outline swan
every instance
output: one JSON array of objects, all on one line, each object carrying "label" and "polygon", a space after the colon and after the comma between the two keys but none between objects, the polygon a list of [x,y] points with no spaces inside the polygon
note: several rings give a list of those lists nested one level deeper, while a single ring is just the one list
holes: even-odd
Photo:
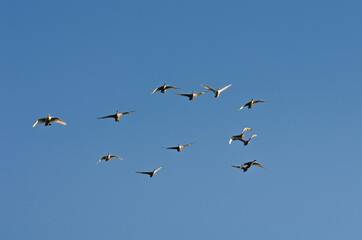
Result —
[{"label": "swan", "polygon": [[161,93],[165,93],[166,89],[180,89],[172,86],[167,86],[166,83],[162,86],[157,88],[150,93],[151,94],[152,94],[158,91],[161,91]]},{"label": "swan", "polygon": [[246,131],[250,131],[253,129],[249,128],[244,128],[244,129],[240,135],[236,135],[231,137],[229,141],[229,144],[231,144],[231,142],[235,140],[239,140],[242,141],[244,134]]},{"label": "swan", "polygon": [[176,147],[164,147],[162,148],[169,149],[175,149],[179,152],[184,148],[191,145],[195,143],[195,142],[192,143],[184,145],[177,144],[179,145]]},{"label": "swan", "polygon": [[44,123],[45,123],[45,126],[50,126],[52,122],[56,122],[62,124],[62,125],[66,125],[66,123],[59,118],[55,117],[51,117],[48,113],[48,116],[45,118],[38,119],[33,125],[33,127],[34,127],[39,124]]},{"label": "swan", "polygon": [[232,84],[229,85],[224,87],[224,88],[221,89],[219,88],[216,90],[208,86],[206,86],[202,84],[201,85],[201,86],[209,90],[210,90],[215,93],[215,98],[218,98],[221,92],[225,90],[231,86]]},{"label": "swan", "polygon": [[244,108],[244,107],[248,107],[249,109],[252,108],[253,104],[258,103],[267,102],[263,100],[254,100],[252,99],[251,101],[245,104],[235,111],[238,111]]},{"label": "swan", "polygon": [[161,169],[162,167],[166,165],[167,164],[163,164],[162,166],[157,169],[155,169],[151,172],[137,172],[135,173],[145,174],[149,175],[151,179],[155,174],[155,173]]},{"label": "swan", "polygon": [[121,160],[123,160],[123,159],[115,155],[110,155],[110,153],[108,153],[108,155],[101,157],[97,163],[97,164],[103,160],[107,161],[106,162],[110,160],[110,158],[117,158]]},{"label": "swan", "polygon": [[114,118],[116,122],[119,122],[120,117],[124,115],[129,114],[133,112],[134,112],[136,111],[131,111],[119,113],[118,109],[116,113],[116,114],[106,116],[97,118],[99,119],[112,118]]},{"label": "swan", "polygon": [[190,101],[194,99],[194,98],[198,96],[206,93],[207,92],[209,91],[199,92],[201,93],[195,93],[193,90],[192,94],[187,94],[175,93],[178,95],[188,97]]},{"label": "swan", "polygon": [[251,166],[255,165],[256,166],[260,166],[258,167],[265,168],[262,165],[256,162],[258,160],[254,160],[254,161],[247,162],[240,166],[237,166],[233,165],[231,166],[239,169],[241,169],[245,172],[248,171]]}]

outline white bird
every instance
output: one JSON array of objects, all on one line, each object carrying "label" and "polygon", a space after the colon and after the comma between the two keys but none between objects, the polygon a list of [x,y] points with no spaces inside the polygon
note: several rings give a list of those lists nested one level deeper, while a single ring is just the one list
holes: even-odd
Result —
[{"label": "white bird", "polygon": [[123,159],[115,155],[110,155],[110,153],[108,153],[108,155],[101,157],[97,163],[97,164],[103,160],[105,160],[107,162],[109,160],[111,159],[109,158],[117,158],[121,160],[123,160]]},{"label": "white bird", "polygon": [[157,169],[155,169],[151,172],[137,172],[135,173],[145,174],[149,175],[151,179],[155,174],[155,173],[161,169],[162,167],[166,165],[165,163],[164,165],[163,165]]},{"label": "white bird", "polygon": [[175,93],[178,95],[188,97],[190,101],[194,99],[194,98],[198,96],[206,93],[208,91],[197,93],[196,94],[193,90],[192,94],[187,94]]},{"label": "white bird", "polygon": [[55,117],[51,117],[48,113],[48,116],[45,118],[38,119],[33,125],[33,127],[34,127],[39,124],[44,123],[45,123],[45,126],[47,126],[51,125],[52,122],[56,122],[62,124],[62,125],[66,125],[66,123],[59,118]]},{"label": "white bird", "polygon": [[241,142],[244,136],[244,134],[246,131],[250,131],[253,129],[249,128],[244,128],[244,129],[240,135],[236,135],[231,137],[229,141],[229,144],[231,144],[231,142],[235,140],[240,140]]},{"label": "white bird", "polygon": [[169,149],[175,149],[179,152],[184,148],[191,145],[192,144],[196,143],[194,142],[189,144],[183,145],[178,144],[178,146],[176,147],[164,147],[162,148]]},{"label": "white bird", "polygon": [[166,83],[162,86],[157,88],[150,93],[151,94],[152,94],[158,91],[161,91],[161,93],[165,93],[166,89],[180,89],[172,86],[167,86]]},{"label": "white bird", "polygon": [[252,99],[251,101],[245,104],[235,111],[238,111],[244,108],[244,107],[248,107],[249,109],[252,108],[253,104],[258,103],[267,102],[263,100],[254,100]]},{"label": "white bird", "polygon": [[114,118],[116,122],[119,122],[119,120],[121,116],[135,112],[136,111],[131,111],[119,113],[117,109],[117,111],[116,114],[106,116],[97,118],[99,119],[112,118]]},{"label": "white bird", "polygon": [[206,86],[202,84],[201,85],[201,86],[209,90],[210,90],[215,93],[215,98],[218,98],[221,92],[225,90],[231,86],[232,84],[229,85],[224,87],[225,88],[220,89],[220,87],[216,90],[208,86]]}]

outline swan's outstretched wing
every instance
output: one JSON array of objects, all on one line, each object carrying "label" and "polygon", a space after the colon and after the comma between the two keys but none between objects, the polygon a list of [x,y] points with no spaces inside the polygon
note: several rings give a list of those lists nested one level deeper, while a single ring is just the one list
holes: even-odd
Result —
[{"label": "swan's outstretched wing", "polygon": [[235,111],[238,111],[242,109],[250,104],[250,102],[249,102],[245,104]]},{"label": "swan's outstretched wing", "polygon": [[267,101],[261,100],[256,100],[252,102],[255,103],[260,103],[265,102]]},{"label": "swan's outstretched wing", "polygon": [[130,111],[126,112],[123,112],[120,114],[121,116],[135,112],[136,111]]},{"label": "swan's outstretched wing", "polygon": [[179,89],[179,88],[171,86],[166,86],[166,89]]},{"label": "swan's outstretched wing", "polygon": [[66,125],[66,123],[59,118],[53,117],[55,118],[51,118],[51,122],[55,122],[59,123],[63,125]]},{"label": "swan's outstretched wing", "polygon": [[235,168],[241,169],[241,166],[237,166],[233,165],[231,166]]},{"label": "swan's outstretched wing", "polygon": [[106,159],[107,156],[104,156],[100,158],[96,164],[96,165],[104,159]]},{"label": "swan's outstretched wing", "polygon": [[255,165],[259,167],[264,168],[261,164],[257,163],[252,164]]},{"label": "swan's outstretched wing", "polygon": [[176,93],[178,95],[187,97],[191,97],[192,95],[193,94],[188,94]]},{"label": "swan's outstretched wing", "polygon": [[42,119],[38,119],[33,125],[33,127],[34,127],[39,124],[46,122],[46,118],[40,118]]},{"label": "swan's outstretched wing", "polygon": [[181,146],[183,148],[191,145],[195,143],[194,141],[193,143],[191,143]]},{"label": "swan's outstretched wing", "polygon": [[250,139],[257,136],[257,134],[255,134],[251,136]]},{"label": "swan's outstretched wing", "polygon": [[225,88],[220,89],[220,93],[221,92],[225,90],[231,86],[232,84],[229,85],[224,87]]},{"label": "swan's outstretched wing", "polygon": [[167,164],[163,164],[162,166],[155,170],[154,169],[154,173],[155,173],[161,169],[162,167],[166,165]]},{"label": "swan's outstretched wing", "polygon": [[218,92],[216,90],[208,86],[206,86],[202,84],[201,85],[201,86],[209,90],[210,90],[215,93]]},{"label": "swan's outstretched wing", "polygon": [[204,91],[204,92],[197,93],[194,95],[198,96],[206,93],[208,91]]},{"label": "swan's outstretched wing", "polygon": [[242,134],[246,132],[247,131],[251,131],[253,129],[249,128],[244,128],[242,132]]},{"label": "swan's outstretched wing", "polygon": [[162,148],[169,149],[178,149],[178,147],[164,147]]},{"label": "swan's outstretched wing", "polygon": [[151,176],[153,172],[135,172],[137,173],[150,175]]},{"label": "swan's outstretched wing", "polygon": [[152,94],[162,89],[160,88],[162,87],[159,87],[155,89],[149,94]]},{"label": "swan's outstretched wing", "polygon": [[114,115],[103,116],[105,117],[99,117],[98,119],[112,118],[116,118],[116,114],[112,114]]},{"label": "swan's outstretched wing", "polygon": [[117,158],[121,160],[123,160],[123,159],[115,155],[111,155],[110,158]]}]

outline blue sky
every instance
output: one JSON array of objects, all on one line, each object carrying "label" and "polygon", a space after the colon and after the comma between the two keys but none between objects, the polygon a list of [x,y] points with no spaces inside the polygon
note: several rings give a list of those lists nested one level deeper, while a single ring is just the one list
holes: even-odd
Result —
[{"label": "blue sky", "polygon": [[[91,1],[0,1],[0,26],[1,132],[2,166],[0,170],[0,239],[241,239],[361,239],[362,209],[361,112],[362,64],[362,3],[357,1]],[[173,93],[205,90],[199,84],[217,87],[233,84],[216,100],[210,92],[190,101]],[[244,127],[251,127],[258,136],[246,148],[239,142],[228,144],[228,138],[241,132]],[[62,118],[68,125],[39,126],[32,128],[34,121],[48,114]],[[252,168],[245,174],[230,166],[258,159],[267,169]],[[137,111],[124,117],[117,123],[110,119],[101,120],[95,119],[117,111]],[[252,98],[268,100],[250,110],[234,111]],[[165,82],[182,89],[149,95],[151,91]],[[115,159],[96,165],[97,160],[108,152],[119,155],[124,161]],[[151,179],[134,171],[150,171],[164,164],[168,164]],[[179,153],[161,147],[197,142]]]}]

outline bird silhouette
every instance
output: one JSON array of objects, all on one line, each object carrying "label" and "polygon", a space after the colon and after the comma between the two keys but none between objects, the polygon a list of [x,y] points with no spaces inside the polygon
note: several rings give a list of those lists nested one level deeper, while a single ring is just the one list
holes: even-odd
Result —
[{"label": "bird silhouette", "polygon": [[232,165],[232,167],[240,169],[244,171],[244,172],[248,171],[251,166],[255,165],[256,166],[260,166],[258,167],[265,168],[262,165],[256,162],[258,160],[254,160],[254,161],[247,162],[240,166]]},{"label": "bird silhouette", "polygon": [[180,89],[172,86],[167,86],[166,83],[162,86],[157,88],[150,93],[151,94],[156,93],[154,92],[160,91],[161,93],[165,93],[166,91],[166,89]]},{"label": "bird silhouette", "polygon": [[135,173],[145,174],[149,175],[151,179],[155,174],[155,173],[161,169],[162,167],[166,165],[167,164],[163,164],[162,166],[157,169],[155,169],[151,172],[137,172]]},{"label": "bird silhouette", "polygon": [[107,161],[106,162],[110,160],[110,158],[117,158],[121,160],[123,160],[123,159],[115,155],[110,155],[110,153],[108,153],[108,155],[101,157],[97,163],[97,164],[103,160]]},{"label": "bird silhouette", "polygon": [[169,149],[175,149],[179,152],[184,148],[191,145],[195,143],[195,142],[192,143],[184,145],[177,144],[179,145],[176,147],[164,147],[162,148]]},{"label": "bird silhouette", "polygon": [[56,122],[62,124],[62,125],[66,125],[66,123],[59,118],[55,117],[52,117],[48,114],[49,115],[45,118],[41,118],[36,121],[33,125],[33,127],[34,127],[39,124],[44,123],[45,123],[45,126],[50,126],[52,122]]},{"label": "bird silhouette", "polygon": [[202,92],[198,93],[195,93],[193,90],[192,94],[188,94],[176,93],[178,95],[188,97],[190,101],[194,99],[194,98],[198,96],[206,93],[207,91]]},{"label": "bird silhouette", "polygon": [[232,141],[237,140],[242,141],[243,137],[244,137],[244,133],[247,131],[251,131],[253,129],[249,128],[244,128],[241,134],[239,135],[232,136],[229,141],[229,143],[230,145]]},{"label": "bird silhouette", "polygon": [[119,120],[121,116],[129,114],[134,112],[136,111],[131,111],[119,113],[118,109],[116,113],[116,114],[106,116],[97,118],[99,119],[112,118],[114,118],[116,122],[119,122]]},{"label": "bird silhouette", "polygon": [[221,89],[219,88],[216,90],[208,86],[206,86],[202,84],[201,85],[201,86],[209,90],[210,90],[215,93],[215,98],[218,98],[221,92],[225,90],[231,86],[232,84],[229,85],[224,87],[224,88]]},{"label": "bird silhouette", "polygon": [[249,109],[253,107],[252,106],[256,103],[258,103],[267,102],[263,100],[254,100],[252,99],[251,101],[245,104],[235,111],[238,111],[244,108],[244,107],[248,107]]}]

